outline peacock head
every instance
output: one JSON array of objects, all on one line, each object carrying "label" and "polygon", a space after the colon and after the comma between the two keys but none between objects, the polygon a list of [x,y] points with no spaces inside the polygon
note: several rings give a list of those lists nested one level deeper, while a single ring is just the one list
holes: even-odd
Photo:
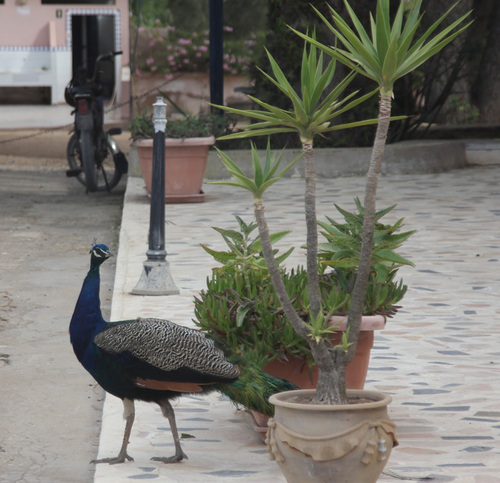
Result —
[{"label": "peacock head", "polygon": [[102,244],[96,244],[90,249],[91,259],[91,267],[98,267],[106,260],[114,255],[106,245]]}]

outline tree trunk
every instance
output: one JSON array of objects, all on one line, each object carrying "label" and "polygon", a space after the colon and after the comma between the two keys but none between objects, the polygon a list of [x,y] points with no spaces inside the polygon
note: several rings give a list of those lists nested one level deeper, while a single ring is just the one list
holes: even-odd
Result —
[{"label": "tree trunk", "polygon": [[319,284],[318,265],[318,231],[316,211],[316,179],[313,150],[313,145],[311,141],[302,141],[303,149],[305,156],[305,183],[306,187],[305,194],[305,213],[307,233],[307,264],[308,286],[308,292],[310,307],[310,311],[313,317],[317,317],[321,309],[321,300]]},{"label": "tree trunk", "polygon": [[356,279],[351,298],[351,303],[348,318],[348,325],[349,330],[348,343],[351,344],[346,353],[341,347],[330,348],[330,353],[334,369],[329,373],[319,372],[317,391],[315,402],[329,403],[321,397],[329,392],[334,404],[347,404],[347,397],[345,379],[347,366],[352,360],[355,354],[361,326],[361,320],[364,310],[366,294],[366,288],[370,272],[376,209],[376,195],[379,177],[384,156],[386,142],[390,121],[392,92],[381,95],[379,107],[378,123],[367,178],[365,191],[362,242],[360,257]]},{"label": "tree trunk", "polygon": [[[365,190],[363,226],[361,252],[356,279],[352,294],[348,320],[349,333],[348,342],[353,344],[349,347],[346,359],[340,356],[341,361],[347,364],[354,358],[361,325],[361,320],[364,310],[367,283],[370,273],[376,206],[376,192],[383,159],[390,120],[392,92],[382,94],[380,100],[378,122],[367,178]],[[335,351],[341,351],[338,347]]]},{"label": "tree trunk", "polygon": [[274,256],[269,230],[264,213],[264,207],[261,199],[254,203],[254,211],[260,235],[262,250],[273,286],[277,294],[279,300],[283,307],[284,312],[289,321],[292,325],[297,334],[308,340],[308,330],[305,324],[295,311],[288,295],[280,273],[279,267]]},{"label": "tree trunk", "polygon": [[310,337],[309,330],[304,322],[297,314],[286,291],[279,268],[274,256],[268,227],[264,212],[263,200],[257,200],[254,205],[254,211],[260,235],[262,250],[269,272],[272,283],[288,320],[297,334],[309,342],[313,357],[318,367],[319,375],[315,402],[327,404],[342,404],[346,403],[345,382],[345,367],[344,370],[344,377],[340,377],[342,372],[336,374],[331,346],[328,340],[317,343]]},{"label": "tree trunk", "polygon": [[[273,285],[287,318],[298,335],[303,337],[309,342],[314,359],[318,366],[319,376],[314,402],[320,404],[347,404],[345,376],[347,366],[354,356],[361,325],[361,318],[363,314],[367,283],[370,272],[376,205],[376,194],[390,121],[392,92],[381,95],[380,102],[377,130],[372,152],[365,191],[363,230],[360,260],[355,284],[352,295],[348,321],[349,333],[348,342],[352,344],[346,352],[340,347],[334,348],[327,342],[323,340],[318,343],[311,338],[307,326],[294,309],[282,280],[278,265],[274,256],[262,200],[255,200],[254,211],[259,230],[263,252]],[[308,165],[307,155],[311,155],[312,144],[308,153],[305,142],[306,158],[306,175],[310,177],[309,182],[306,186],[306,211],[315,205],[315,181],[313,161],[310,157]],[[318,237],[314,210],[314,226],[308,224],[308,232],[313,231]],[[317,259],[314,268],[308,266],[308,275],[314,272],[317,276]],[[307,212],[309,222],[312,213]],[[317,237],[316,239],[316,257],[317,255]]]}]

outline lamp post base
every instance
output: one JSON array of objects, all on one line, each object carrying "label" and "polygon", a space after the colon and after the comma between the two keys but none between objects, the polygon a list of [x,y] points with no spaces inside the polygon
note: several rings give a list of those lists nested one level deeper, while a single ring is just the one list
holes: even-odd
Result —
[{"label": "lamp post base", "polygon": [[179,290],[176,286],[172,278],[169,267],[169,263],[165,260],[157,261],[146,260],[144,263],[143,272],[138,283],[131,293],[135,295],[174,295],[179,294]]}]

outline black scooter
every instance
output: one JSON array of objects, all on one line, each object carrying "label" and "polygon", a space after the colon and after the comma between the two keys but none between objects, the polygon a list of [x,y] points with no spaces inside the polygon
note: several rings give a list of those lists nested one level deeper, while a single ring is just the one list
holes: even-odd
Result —
[{"label": "black scooter", "polygon": [[121,128],[114,128],[104,131],[104,114],[103,107],[102,86],[97,80],[100,64],[111,60],[123,52],[111,52],[99,56],[96,60],[92,78],[88,79],[84,69],[77,71],[65,90],[65,100],[70,106],[74,107],[75,121],[74,131],[68,143],[67,150],[67,158],[70,168],[66,173],[69,177],[74,176],[86,187],[88,192],[103,191],[109,191],[118,184],[123,174],[127,173],[128,169],[127,159],[112,136],[121,134]]}]

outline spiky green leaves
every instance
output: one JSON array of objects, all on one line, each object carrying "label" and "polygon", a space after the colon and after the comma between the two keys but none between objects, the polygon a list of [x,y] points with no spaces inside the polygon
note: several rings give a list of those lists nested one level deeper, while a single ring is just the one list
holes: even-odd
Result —
[{"label": "spiky green leaves", "polygon": [[316,8],[317,13],[334,34],[343,47],[328,47],[317,41],[314,37],[295,31],[299,35],[335,59],[345,64],[355,71],[372,79],[378,84],[383,95],[391,95],[395,81],[418,67],[443,48],[464,31],[470,24],[465,22],[470,12],[462,16],[438,33],[432,36],[436,30],[448,16],[455,6],[451,8],[435,22],[417,39],[415,37],[421,20],[420,11],[422,0],[417,0],[410,5],[402,1],[391,26],[390,11],[390,0],[378,0],[375,18],[370,14],[370,25],[371,35],[368,34],[348,2],[345,0],[345,5],[353,27],[352,27],[330,6],[333,23],[329,22]]},{"label": "spiky green leaves", "polygon": [[302,156],[302,153],[289,163],[285,168],[278,172],[279,167],[283,158],[284,150],[278,155],[272,153],[269,141],[268,143],[263,163],[254,144],[251,145],[251,151],[253,171],[253,179],[245,174],[239,167],[227,154],[216,148],[224,165],[229,173],[233,176],[233,181],[220,181],[210,183],[212,184],[219,184],[235,186],[245,189],[251,192],[255,201],[261,200],[265,190],[281,179],[299,160]]},{"label": "spiky green leaves", "polygon": [[[222,264],[223,268],[217,270],[221,271],[225,269],[236,268],[246,273],[251,269],[267,271],[267,267],[264,259],[261,253],[261,243],[259,234],[251,240],[250,234],[257,228],[256,222],[247,223],[238,216],[236,216],[241,231],[213,227],[222,237],[229,249],[228,251],[214,250],[201,243],[202,248],[213,257],[218,262]],[[287,235],[291,231],[281,231],[277,233],[270,234],[272,243],[278,242]],[[276,257],[279,265],[292,253],[293,249],[292,247],[283,254]],[[274,251],[277,255],[278,250]]]},{"label": "spiky green leaves", "polygon": [[348,95],[343,99],[339,99],[355,75],[354,71],[337,85],[325,96],[330,88],[335,72],[335,61],[331,60],[325,67],[322,53],[318,54],[316,46],[306,44],[303,52],[301,68],[301,88],[300,93],[296,92],[271,54],[267,52],[271,67],[272,75],[261,70],[262,74],[284,94],[291,101],[292,109],[288,110],[279,108],[266,103],[252,96],[248,97],[262,109],[243,110],[222,106],[215,106],[226,111],[259,121],[244,127],[243,131],[219,138],[223,139],[244,138],[288,132],[297,132],[302,142],[312,143],[315,135],[321,135],[327,132],[375,123],[376,119],[345,124],[331,125],[334,118],[358,105],[373,95],[376,90],[360,97],[356,97],[357,91]]},{"label": "spiky green leaves", "polygon": [[[350,212],[335,205],[340,214],[344,217],[345,223],[339,223],[327,216],[328,223],[319,221],[318,223],[324,230],[323,234],[328,242],[319,245],[321,252],[320,258],[323,264],[341,269],[354,270],[358,267],[361,249],[364,210],[360,201],[357,197],[355,201],[358,213]],[[399,219],[395,224],[382,224],[379,220],[393,209],[395,205],[376,211],[375,220],[371,266],[375,281],[388,284],[393,277],[394,270],[404,265],[414,266],[413,262],[394,252],[416,231],[398,232],[403,223],[403,219]]]}]

